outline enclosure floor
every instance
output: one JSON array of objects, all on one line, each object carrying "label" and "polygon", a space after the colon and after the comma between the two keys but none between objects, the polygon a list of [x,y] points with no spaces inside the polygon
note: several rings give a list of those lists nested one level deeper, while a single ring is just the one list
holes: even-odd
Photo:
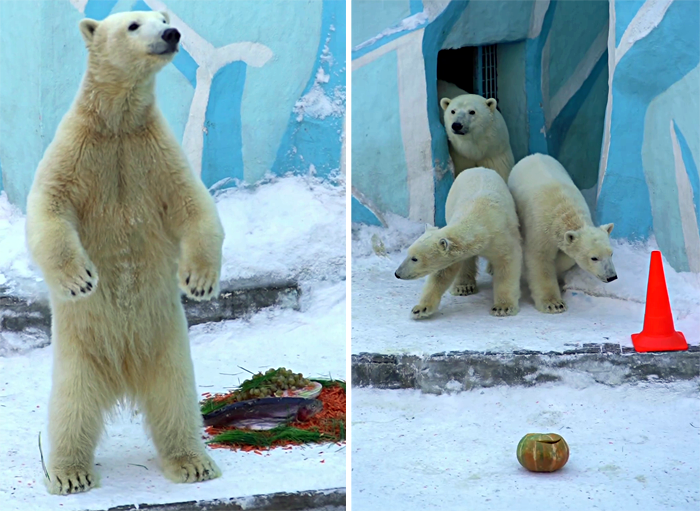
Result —
[{"label": "enclosure floor", "polygon": [[[562,314],[543,314],[535,309],[527,287],[523,286],[519,314],[513,317],[496,318],[489,314],[493,298],[491,277],[481,268],[478,279],[479,293],[461,298],[445,292],[437,314],[425,320],[411,320],[411,309],[418,304],[426,278],[410,281],[396,279],[394,272],[405,256],[405,251],[391,253],[385,257],[372,256],[353,259],[352,271],[352,353],[423,354],[465,350],[511,352],[516,350],[563,351],[587,343],[618,343],[623,346],[632,346],[630,334],[641,331],[644,318],[644,306],[649,259],[648,251],[621,247],[616,249],[616,266],[619,280],[605,286],[576,268],[567,277],[567,284],[580,290],[567,290],[563,295],[569,310]],[[683,331],[689,344],[700,344],[700,280],[689,274],[677,274],[667,266],[666,275],[677,329]]]},{"label": "enclosure floor", "polygon": [[[141,416],[132,417],[126,412],[109,424],[96,453],[97,472],[101,479],[100,487],[83,494],[59,497],[49,495],[43,484],[44,478],[37,441],[38,434],[42,430],[44,456],[48,455],[47,410],[51,376],[51,347],[29,351],[26,355],[0,358],[0,436],[2,443],[0,454],[0,500],[3,511],[69,510],[102,509],[120,505],[164,503],[345,487],[346,448],[333,444],[284,450],[278,449],[262,453],[209,450],[223,472],[222,478],[198,484],[173,484],[165,478],[159,468],[155,451],[143,428]],[[199,392],[224,392],[250,376],[241,367],[251,371],[282,366],[311,377],[331,374],[335,378],[345,379],[345,282],[314,287],[306,298],[308,308],[303,312],[275,310],[261,312],[248,321],[242,320],[200,325],[190,329],[192,352]]]},{"label": "enclosure floor", "polygon": [[[426,395],[414,390],[353,389],[352,444],[352,511],[403,511],[407,509],[461,511],[467,508],[476,511],[579,511],[586,510],[635,511],[698,510],[700,503],[700,404],[697,381],[674,384],[609,387],[580,381],[566,384],[544,385],[532,388],[498,387],[452,395]],[[530,473],[518,464],[515,448],[525,433],[561,433],[571,449],[566,467],[555,473]]]}]

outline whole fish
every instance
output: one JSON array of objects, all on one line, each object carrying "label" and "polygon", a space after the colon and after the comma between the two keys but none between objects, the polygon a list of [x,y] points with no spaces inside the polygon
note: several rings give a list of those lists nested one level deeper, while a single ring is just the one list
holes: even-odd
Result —
[{"label": "whole fish", "polygon": [[203,415],[205,426],[222,427],[232,427],[256,430],[268,430],[293,421],[305,421],[315,415],[323,409],[323,403],[317,399],[311,399],[291,397],[275,397],[271,398],[260,398],[232,403],[212,412]]}]

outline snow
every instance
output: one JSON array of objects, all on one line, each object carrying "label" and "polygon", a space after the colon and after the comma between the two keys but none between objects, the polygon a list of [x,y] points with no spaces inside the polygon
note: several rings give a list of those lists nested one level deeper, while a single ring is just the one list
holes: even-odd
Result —
[{"label": "snow", "polygon": [[[403,511],[409,501],[412,509],[450,511],[468,508],[483,511],[574,511],[587,510],[636,511],[697,510],[700,506],[700,404],[698,381],[669,384],[624,385],[612,388],[579,377],[565,384],[551,384],[528,388],[503,386],[451,395],[428,395],[412,390],[353,389],[352,442],[352,509],[365,510]],[[530,473],[520,466],[515,455],[517,443],[527,433],[560,433],[571,449],[567,466],[554,473]]]},{"label": "snow", "polygon": [[[281,178],[272,178],[263,184],[226,189],[217,193],[216,198],[218,210],[225,230],[225,238],[223,250],[222,281],[256,278],[260,280],[286,279],[317,280],[331,277],[340,278],[345,275],[345,185],[337,186],[309,176],[288,176]],[[0,286],[6,286],[12,295],[24,297],[46,297],[46,289],[40,274],[29,258],[25,241],[25,219],[23,214],[8,202],[6,195],[3,191],[0,195],[0,265]]]},{"label": "snow", "polygon": [[[273,178],[264,184],[225,190],[217,194],[216,201],[226,234],[222,279],[297,279],[303,288],[301,311],[274,308],[261,311],[248,319],[198,325],[189,330],[197,383],[201,393],[224,392],[250,376],[244,369],[254,371],[283,366],[310,377],[329,376],[346,379],[345,190],[344,185],[335,186],[310,177]],[[155,451],[143,428],[140,416],[124,410],[108,424],[95,456],[101,486],[84,494],[62,497],[49,496],[43,485],[44,476],[36,439],[40,431],[45,457],[49,451],[46,414],[51,380],[51,346],[37,348],[39,336],[1,332],[1,343],[12,356],[0,357],[0,466],[0,500],[3,511],[50,509],[106,509],[113,506],[205,500],[281,492],[328,489],[345,486],[346,448],[335,444],[271,451],[262,454],[215,450],[210,451],[224,473],[221,479],[190,485],[176,485],[165,479],[158,467]],[[46,294],[44,284],[26,253],[24,234],[24,216],[0,193],[0,282],[20,297]]]},{"label": "snow", "polygon": [[374,44],[378,41],[384,38],[400,32],[408,32],[416,29],[427,23],[430,19],[429,14],[425,12],[420,12],[404,19],[395,26],[390,28],[386,29],[376,36],[354,47],[352,51],[358,51]]},{"label": "snow", "polygon": [[[650,252],[658,248],[653,240],[644,245],[613,241],[614,260],[619,279],[606,285],[577,267],[566,275],[564,297],[569,311],[556,315],[542,314],[535,309],[526,285],[522,287],[519,314],[513,317],[497,318],[488,314],[493,298],[491,278],[486,272],[483,259],[478,279],[479,293],[468,297],[455,297],[448,292],[444,295],[438,312],[430,319],[417,321],[410,318],[412,307],[418,303],[425,279],[410,281],[395,279],[394,272],[405,256],[406,248],[423,232],[424,226],[400,218],[388,217],[389,227],[353,226],[352,299],[352,353],[366,352],[392,354],[432,354],[447,351],[467,350],[509,352],[525,349],[541,351],[562,351],[588,343],[618,343],[623,346],[632,346],[630,334],[640,331],[643,325]],[[678,273],[664,260],[664,267],[676,329],[684,333],[689,344],[700,344],[700,274]],[[382,255],[382,245],[387,254]]]}]

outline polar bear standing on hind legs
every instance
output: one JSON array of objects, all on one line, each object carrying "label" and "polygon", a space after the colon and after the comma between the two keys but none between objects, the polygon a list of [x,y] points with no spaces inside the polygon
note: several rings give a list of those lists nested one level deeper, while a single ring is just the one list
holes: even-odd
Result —
[{"label": "polar bear standing on hind legs", "polygon": [[494,302],[490,312],[494,316],[509,316],[518,314],[519,306],[522,255],[518,220],[513,199],[506,184],[493,169],[482,168],[466,169],[457,177],[448,194],[446,205],[447,225],[442,228],[428,227],[425,233],[409,247],[408,255],[395,272],[395,276],[400,279],[413,280],[429,275],[419,303],[412,310],[412,319],[428,318],[437,311],[443,294],[453,284],[454,294],[464,296],[476,293],[477,259],[480,255],[488,260],[493,270]]},{"label": "polar bear standing on hind legs", "polygon": [[166,476],[176,482],[195,482],[219,477],[220,470],[206,452],[200,436],[202,424],[189,345],[186,320],[178,289],[194,300],[209,300],[218,294],[224,234],[214,202],[203,183],[195,176],[155,102],[155,75],[177,54],[180,35],[164,12],[126,12],[110,16],[101,22],[84,18],[79,26],[88,50],[88,64],[81,88],[40,163],[28,198],[27,237],[31,255],[42,271],[50,293],[54,366],[49,411],[50,455],[48,465],[50,493],[65,494],[86,491],[97,484],[93,457],[106,414],[121,400],[137,403],[144,415]]},{"label": "polar bear standing on hind legs", "polygon": [[615,224],[608,224],[598,227],[594,226],[587,203],[567,172],[557,160],[548,155],[534,154],[521,159],[515,166],[507,183],[514,198],[520,222],[524,245],[524,258],[527,279],[537,310],[546,313],[560,313],[566,311],[567,307],[561,296],[558,279],[565,272],[577,264],[603,282],[611,282],[617,279],[609,237]]}]

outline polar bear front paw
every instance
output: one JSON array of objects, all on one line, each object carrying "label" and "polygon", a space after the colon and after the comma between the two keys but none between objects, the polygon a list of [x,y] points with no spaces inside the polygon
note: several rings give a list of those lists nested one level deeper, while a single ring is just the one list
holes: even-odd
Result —
[{"label": "polar bear front paw", "polygon": [[179,272],[179,286],[186,296],[197,301],[202,301],[209,300],[215,297],[219,294],[219,272],[213,269],[199,268],[194,265],[190,265],[184,264]]},{"label": "polar bear front paw", "polygon": [[563,300],[559,299],[552,299],[548,300],[544,300],[535,306],[540,312],[552,314],[562,313],[567,310],[567,305]]},{"label": "polar bear front paw", "polygon": [[95,487],[96,479],[94,475],[91,471],[84,468],[74,467],[63,469],[54,469],[49,472],[50,479],[48,486],[49,493],[57,495],[64,495],[85,492]]},{"label": "polar bear front paw", "polygon": [[478,293],[478,288],[476,283],[471,284],[464,284],[456,285],[451,289],[451,294],[455,296],[467,296]]},{"label": "polar bear front paw", "polygon": [[422,319],[427,318],[431,316],[436,312],[438,307],[425,304],[419,304],[413,307],[411,315],[412,319]]},{"label": "polar bear front paw", "polygon": [[98,281],[98,277],[96,269],[92,262],[88,259],[83,257],[79,257],[59,269],[56,278],[64,297],[68,299],[78,299],[86,297],[93,293],[96,288]]},{"label": "polar bear front paw", "polygon": [[507,303],[499,303],[493,305],[490,311],[490,314],[497,317],[512,316],[516,315],[519,311],[517,304]]},{"label": "polar bear front paw", "polygon": [[164,472],[167,477],[174,482],[179,483],[190,483],[215,479],[221,475],[221,471],[212,459],[206,454],[195,454],[191,454],[170,458],[164,461]]}]

